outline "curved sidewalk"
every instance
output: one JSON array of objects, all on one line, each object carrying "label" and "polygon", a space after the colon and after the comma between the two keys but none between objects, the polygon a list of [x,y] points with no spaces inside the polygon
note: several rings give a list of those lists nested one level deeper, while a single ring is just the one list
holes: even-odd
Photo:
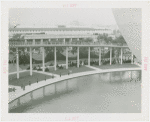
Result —
[{"label": "curved sidewalk", "polygon": [[53,79],[47,79],[45,82],[45,80],[38,83],[35,83],[30,86],[26,86],[25,90],[23,91],[21,88],[16,90],[15,92],[11,92],[9,93],[9,97],[8,101],[10,102],[21,96],[34,90],[47,85],[57,82],[64,80],[78,77],[83,76],[95,74],[102,73],[110,72],[123,71],[129,71],[138,70],[142,70],[142,69],[138,67],[139,68],[123,68],[115,69],[99,70],[91,71],[76,73],[68,75],[60,76],[62,77],[57,77]]}]

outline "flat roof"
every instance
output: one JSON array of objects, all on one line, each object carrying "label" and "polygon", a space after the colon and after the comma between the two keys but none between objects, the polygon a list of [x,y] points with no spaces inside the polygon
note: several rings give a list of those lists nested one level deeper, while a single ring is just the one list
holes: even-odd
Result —
[{"label": "flat roof", "polygon": [[109,29],[102,29],[88,28],[10,28],[9,31],[56,31],[60,30],[64,31],[63,30],[67,31],[76,30],[74,31],[81,30],[111,30]]},{"label": "flat roof", "polygon": [[54,35],[50,34],[46,35],[47,34],[42,34],[38,35],[26,35],[25,34],[24,39],[44,39],[57,38],[84,38],[93,37],[97,37],[97,35],[87,34],[76,34],[72,35],[68,34],[66,35],[62,34],[56,35],[52,34]]}]

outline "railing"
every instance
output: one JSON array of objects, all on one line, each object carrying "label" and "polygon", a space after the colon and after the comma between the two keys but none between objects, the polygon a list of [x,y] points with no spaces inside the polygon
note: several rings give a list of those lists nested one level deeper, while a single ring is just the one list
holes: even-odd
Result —
[{"label": "railing", "polygon": [[84,34],[80,34],[74,35],[75,34],[71,35],[72,34],[68,35],[69,34],[65,35],[64,34],[60,35],[27,35],[26,34],[25,39],[39,39],[44,38],[42,39],[55,38],[86,38],[97,37],[97,35],[88,34],[82,35]]},{"label": "railing", "polygon": [[59,82],[48,84],[44,86],[42,86],[31,91],[24,94],[17,98],[13,100],[8,103],[9,105],[9,112],[11,112],[19,107],[24,107],[22,106],[28,105],[29,107],[30,103],[35,103],[33,102],[43,98],[47,96],[51,97],[55,97],[57,93],[58,94],[62,94],[62,93],[71,91],[75,89],[76,89],[76,85],[75,82],[71,81],[68,84],[68,80],[60,80]]},{"label": "railing", "polygon": [[93,43],[87,42],[42,42],[44,43],[38,42],[33,43],[35,42],[26,42],[28,43],[22,42],[9,42],[9,46],[49,46],[53,45],[51,46],[56,45],[66,45],[70,46],[73,45],[71,46],[80,45],[85,45],[100,46],[121,46],[119,47],[123,46],[127,47],[127,45],[123,45],[113,44],[102,44],[98,42]]}]

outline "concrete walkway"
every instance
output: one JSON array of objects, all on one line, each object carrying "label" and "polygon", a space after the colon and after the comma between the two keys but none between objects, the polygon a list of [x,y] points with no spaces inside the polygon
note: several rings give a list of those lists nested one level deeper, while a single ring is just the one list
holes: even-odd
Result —
[{"label": "concrete walkway", "polygon": [[95,70],[102,71],[102,69],[91,66],[87,65],[85,65],[85,66]]},{"label": "concrete walkway", "polygon": [[[23,70],[18,72],[20,73],[25,72],[30,70]],[[18,73],[16,72],[13,72],[9,73],[9,75],[16,74]]]},{"label": "concrete walkway", "polygon": [[[81,76],[92,75],[90,74],[104,73],[108,72],[121,71],[126,71],[131,70],[129,71],[134,70],[142,70],[142,69],[138,67],[139,68],[123,68],[115,69],[99,70],[89,71],[77,73],[72,74],[68,75],[66,75],[59,77],[58,76],[53,79],[48,79],[45,81],[46,80],[42,81],[38,82],[40,83],[35,83],[30,86],[26,86],[25,90],[24,91],[20,88],[22,87],[18,87],[12,86],[10,87],[15,87],[16,89],[16,91],[14,92],[9,92],[9,99],[8,101],[10,102],[15,99],[23,95],[36,89],[44,86],[50,84],[64,80],[77,77]],[[42,71],[41,73],[43,73]]]}]

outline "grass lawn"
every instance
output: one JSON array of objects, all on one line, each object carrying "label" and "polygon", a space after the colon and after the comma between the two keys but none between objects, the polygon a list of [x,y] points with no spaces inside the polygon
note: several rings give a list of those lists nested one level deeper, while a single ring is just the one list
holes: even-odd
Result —
[{"label": "grass lawn", "polygon": [[103,69],[110,69],[123,68],[129,68],[140,67],[138,66],[137,65],[128,63],[129,64],[121,64],[123,65],[119,64],[108,65],[104,65],[98,66],[94,65],[92,66],[98,68]]},{"label": "grass lawn", "polygon": [[60,75],[61,72],[61,75],[67,75],[69,71],[72,71],[71,74],[76,73],[88,71],[93,71],[94,69],[89,68],[85,66],[81,66],[80,68],[74,67],[68,67],[68,69],[65,69],[65,66],[64,69],[58,69],[55,71],[52,69],[51,68],[49,72],[52,73],[59,75]]},{"label": "grass lawn", "polygon": [[32,83],[30,84],[37,82],[37,78],[39,82],[43,80],[45,80],[45,76],[47,80],[48,79],[53,78],[49,75],[47,75],[33,72],[33,74],[34,75],[30,76],[30,72],[28,70],[27,72],[23,72],[19,74],[20,76],[20,78],[19,79],[15,78],[17,77],[17,74],[15,74],[9,75],[9,85],[19,86],[23,85],[22,84],[26,86],[27,85],[29,85],[29,81]]}]

